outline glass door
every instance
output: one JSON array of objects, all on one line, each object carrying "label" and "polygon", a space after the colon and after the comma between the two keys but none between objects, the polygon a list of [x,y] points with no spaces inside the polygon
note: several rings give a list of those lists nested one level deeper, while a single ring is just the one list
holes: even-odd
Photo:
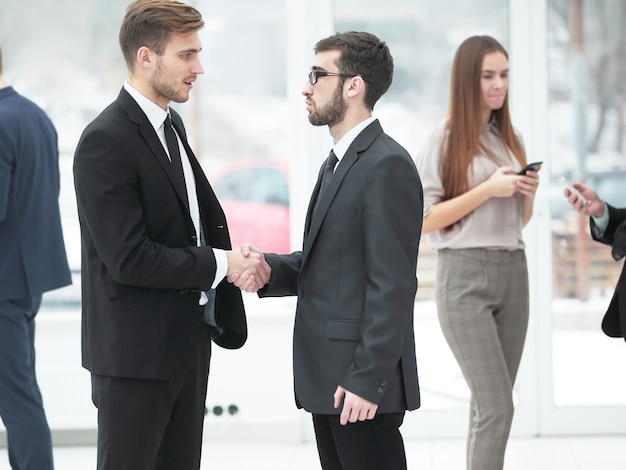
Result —
[{"label": "glass door", "polygon": [[550,228],[550,244],[552,248],[552,293],[550,322],[545,324],[551,333],[550,349],[545,351],[547,360],[542,365],[541,375],[549,379],[542,401],[542,430],[546,433],[626,432],[626,377],[618,371],[625,355],[624,340],[606,337],[599,327],[608,306],[623,265],[611,257],[611,247],[593,241],[590,235],[588,217],[582,217],[569,206],[563,195],[560,177],[592,186],[607,203],[622,208],[626,203],[625,111],[623,107],[626,80],[625,47],[626,1],[584,2],[580,0],[547,0],[548,114],[548,154],[551,161],[550,196],[551,209]]}]

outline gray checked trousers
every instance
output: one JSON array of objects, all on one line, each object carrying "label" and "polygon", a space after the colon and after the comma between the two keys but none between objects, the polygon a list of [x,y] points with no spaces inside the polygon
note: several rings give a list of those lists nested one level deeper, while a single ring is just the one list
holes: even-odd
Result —
[{"label": "gray checked trousers", "polygon": [[473,249],[439,249],[436,282],[436,298],[439,320],[444,335],[459,366],[471,393],[469,427],[467,445],[467,470],[502,470],[506,446],[514,413],[513,388],[523,349],[527,329],[529,312],[527,263],[524,250],[504,251],[477,248]]}]

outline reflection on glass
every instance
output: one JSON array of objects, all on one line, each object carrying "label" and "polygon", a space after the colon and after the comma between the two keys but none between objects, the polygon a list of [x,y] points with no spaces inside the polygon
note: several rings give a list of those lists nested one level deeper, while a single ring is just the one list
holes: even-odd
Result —
[{"label": "reflection on glass", "polygon": [[288,174],[289,147],[287,113],[285,19],[285,2],[274,0],[259,2],[244,0],[235,2],[216,2],[200,1],[199,9],[204,12],[207,25],[202,38],[206,73],[199,81],[197,106],[195,112],[200,160],[225,211],[233,247],[248,242],[267,252],[290,253]]},{"label": "reflection on glass", "polygon": [[236,247],[244,243],[252,243],[262,251],[277,253],[290,253],[289,222],[289,196],[287,179],[286,164],[280,165],[270,160],[266,161],[256,159],[239,161],[233,165],[225,165],[212,180],[213,188],[224,209],[228,222],[232,245]]}]

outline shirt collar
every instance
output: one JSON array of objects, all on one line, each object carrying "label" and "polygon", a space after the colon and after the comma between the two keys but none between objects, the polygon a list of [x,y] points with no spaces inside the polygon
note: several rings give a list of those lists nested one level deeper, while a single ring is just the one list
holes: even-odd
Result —
[{"label": "shirt collar", "polygon": [[144,113],[155,130],[156,132],[162,126],[169,112],[169,105],[167,111],[163,109],[152,101],[143,95],[137,90],[127,81],[124,84],[124,88],[137,103]]},{"label": "shirt collar", "polygon": [[340,162],[343,157],[352,143],[356,138],[366,127],[378,118],[371,116],[370,117],[361,122],[348,131],[335,145],[333,148],[334,152]]}]

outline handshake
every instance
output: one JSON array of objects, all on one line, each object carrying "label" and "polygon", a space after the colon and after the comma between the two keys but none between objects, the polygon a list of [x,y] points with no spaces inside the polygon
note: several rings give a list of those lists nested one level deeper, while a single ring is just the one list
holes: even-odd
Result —
[{"label": "handshake", "polygon": [[256,292],[264,286],[269,281],[271,273],[271,268],[266,261],[262,251],[250,244],[244,244],[240,248],[225,252],[228,260],[228,267],[226,277],[228,281],[245,292]]}]

